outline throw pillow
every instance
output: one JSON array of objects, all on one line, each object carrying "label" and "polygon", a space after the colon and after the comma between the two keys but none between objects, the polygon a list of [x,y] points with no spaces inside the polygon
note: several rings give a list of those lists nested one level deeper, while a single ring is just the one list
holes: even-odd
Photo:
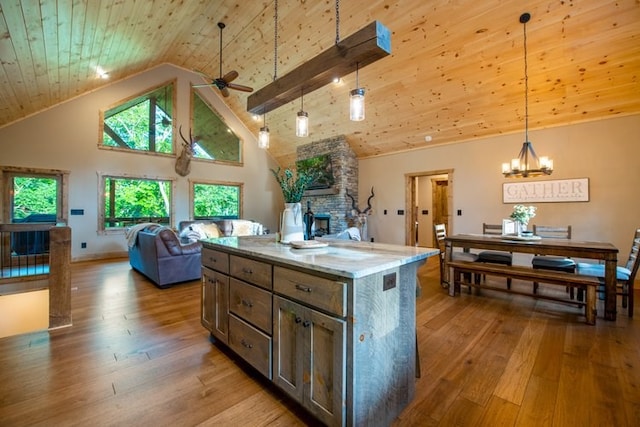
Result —
[{"label": "throw pillow", "polygon": [[217,238],[221,236],[221,235],[220,231],[218,227],[215,223],[212,223],[208,224],[200,224],[201,226],[201,230],[203,231],[207,238]]}]

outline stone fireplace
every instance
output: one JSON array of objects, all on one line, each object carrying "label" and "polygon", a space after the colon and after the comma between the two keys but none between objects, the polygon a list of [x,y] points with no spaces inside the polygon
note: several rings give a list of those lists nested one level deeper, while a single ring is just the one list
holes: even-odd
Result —
[{"label": "stone fireplace", "polygon": [[358,201],[358,166],[357,159],[343,135],[318,141],[297,147],[297,160],[301,160],[324,154],[330,154],[334,183],[332,188],[316,190],[308,190],[302,200],[303,212],[306,207],[309,200],[312,212],[320,217],[330,229],[331,234],[340,233],[348,228],[348,219],[351,215],[351,200],[346,195],[347,191]]}]

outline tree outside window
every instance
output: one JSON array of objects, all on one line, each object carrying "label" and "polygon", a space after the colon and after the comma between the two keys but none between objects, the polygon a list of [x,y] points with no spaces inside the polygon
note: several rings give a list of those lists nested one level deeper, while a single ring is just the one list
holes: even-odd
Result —
[{"label": "tree outside window", "polygon": [[101,226],[103,230],[128,227],[136,223],[151,222],[166,225],[171,225],[172,199],[172,180],[167,180],[129,177],[103,176],[101,180],[103,197],[101,217]]},{"label": "tree outside window", "polygon": [[193,215],[194,219],[236,219],[241,217],[241,204],[242,184],[230,183],[193,183],[192,187]]},{"label": "tree outside window", "polygon": [[102,137],[101,146],[119,149],[169,154],[173,153],[173,126],[174,84],[173,82],[124,102],[103,112],[102,131]]}]

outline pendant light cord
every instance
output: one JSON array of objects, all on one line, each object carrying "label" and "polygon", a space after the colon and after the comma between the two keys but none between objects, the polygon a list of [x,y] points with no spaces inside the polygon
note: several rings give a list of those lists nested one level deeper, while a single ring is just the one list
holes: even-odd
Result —
[{"label": "pendant light cord", "polygon": [[275,0],[274,3],[274,56],[274,72],[273,81],[277,80],[277,66],[278,44],[278,0]]},{"label": "pendant light cord", "polygon": [[339,23],[340,25],[339,6],[339,0],[336,0],[336,38],[335,43],[336,45],[340,42]]},{"label": "pendant light cord", "polygon": [[528,123],[529,119],[528,106],[528,73],[527,50],[527,39],[526,24],[528,20],[528,16],[525,21],[524,19],[523,25],[524,31],[524,60],[525,82],[525,141],[527,142],[529,141],[528,134]]}]

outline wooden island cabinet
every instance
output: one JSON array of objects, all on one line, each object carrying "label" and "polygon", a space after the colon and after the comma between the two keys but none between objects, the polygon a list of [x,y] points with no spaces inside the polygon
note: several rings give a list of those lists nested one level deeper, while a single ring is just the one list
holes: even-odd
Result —
[{"label": "wooden island cabinet", "polygon": [[274,235],[262,236],[230,237],[203,240],[202,324],[215,339],[227,346],[327,426],[389,425],[413,398],[416,362],[415,309],[417,267],[428,257],[438,253],[437,249],[420,248],[364,242],[330,241],[327,247],[312,249],[297,249],[276,242]]}]

